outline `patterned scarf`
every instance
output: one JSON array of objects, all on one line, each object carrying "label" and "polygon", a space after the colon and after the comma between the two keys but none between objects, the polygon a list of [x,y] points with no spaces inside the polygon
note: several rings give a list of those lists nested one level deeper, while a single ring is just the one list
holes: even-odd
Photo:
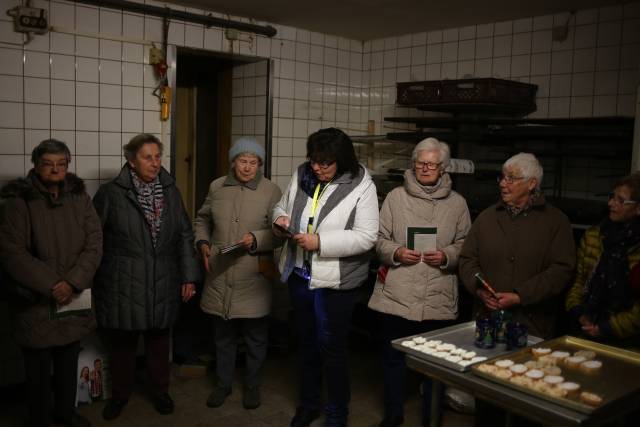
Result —
[{"label": "patterned scarf", "polygon": [[533,205],[542,194],[540,190],[537,187],[531,194],[528,200],[524,206],[520,207],[513,206],[505,204],[506,211],[511,216],[509,217],[514,218],[523,212],[527,212],[531,209]]},{"label": "patterned scarf", "polygon": [[139,178],[132,168],[130,169],[131,177],[136,193],[137,199],[143,210],[145,218],[149,226],[154,247],[155,247],[160,229],[162,213],[164,206],[164,198],[161,184],[158,176],[150,183],[146,183]]}]

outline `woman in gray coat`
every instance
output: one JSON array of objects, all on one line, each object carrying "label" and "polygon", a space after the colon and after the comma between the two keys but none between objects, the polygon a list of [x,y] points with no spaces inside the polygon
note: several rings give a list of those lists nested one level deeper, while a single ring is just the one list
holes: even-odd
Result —
[{"label": "woman in gray coat", "polygon": [[[391,340],[440,328],[448,325],[457,318],[458,286],[456,274],[459,252],[471,225],[469,212],[464,198],[451,189],[451,179],[446,171],[450,158],[449,146],[432,137],[419,142],[413,151],[412,158],[414,167],[406,171],[404,186],[395,189],[389,193],[384,202],[380,214],[380,228],[375,250],[383,265],[368,306],[380,313],[383,355],[385,417],[380,426],[400,426],[404,417],[403,409],[405,366],[403,353],[391,348]],[[412,249],[407,241],[407,227],[435,228],[435,240],[433,247]],[[428,416],[429,389],[425,386],[424,419]]]},{"label": "woman in gray coat", "polygon": [[[271,306],[271,281],[264,275],[275,271],[273,252],[274,241],[271,229],[270,213],[282,194],[279,187],[262,176],[260,169],[265,155],[264,149],[252,137],[244,137],[237,140],[229,151],[231,173],[212,182],[206,199],[199,211],[194,222],[197,242],[207,273],[201,303],[202,311],[214,315],[216,354],[216,368],[217,384],[207,400],[208,407],[220,407],[230,393],[236,358],[237,336],[242,336],[246,345],[247,357],[243,397],[243,406],[248,409],[256,409],[260,404],[260,373],[267,349],[268,316]],[[240,247],[228,253],[219,253],[222,247],[240,242]]]},{"label": "woman in gray coat", "polygon": [[[53,409],[54,421],[72,426],[87,426],[89,422],[74,411],[77,378],[77,365],[81,339],[95,329],[95,319],[90,312],[68,312],[63,316],[51,316],[49,311],[67,307],[82,291],[91,287],[93,276],[99,264],[102,253],[102,235],[100,223],[82,180],[67,170],[72,156],[63,142],[51,139],[40,143],[32,152],[33,168],[25,178],[9,182],[0,193],[3,202],[0,217],[0,262],[3,272],[3,287],[13,285],[16,292],[10,302],[10,308],[15,316],[14,336],[23,351],[31,426],[47,426],[51,424],[51,410]],[[51,369],[53,365],[54,400],[51,391]]]},{"label": "woman in gray coat", "polygon": [[188,301],[195,293],[194,283],[199,277],[199,268],[193,247],[193,232],[175,181],[161,165],[163,144],[154,136],[149,134],[139,134],[123,147],[127,161],[117,178],[100,187],[94,199],[94,204],[102,222],[104,233],[104,256],[96,276],[94,292],[98,325],[103,328],[110,345],[110,360],[112,384],[112,397],[103,410],[103,418],[110,420],[119,416],[130,396],[134,375],[137,344],[140,334],[144,336],[147,361],[154,392],[153,401],[155,409],[163,415],[173,412],[174,404],[168,393],[170,329],[177,317],[180,301]]}]

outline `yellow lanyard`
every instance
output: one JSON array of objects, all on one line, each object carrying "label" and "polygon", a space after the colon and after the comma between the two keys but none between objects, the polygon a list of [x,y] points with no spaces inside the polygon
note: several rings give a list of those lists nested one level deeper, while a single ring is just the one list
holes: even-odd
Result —
[{"label": "yellow lanyard", "polygon": [[330,180],[324,187],[320,192],[321,183],[318,183],[314,191],[309,219],[307,229],[307,233],[311,234],[313,231],[313,225],[315,214],[319,200],[322,196],[328,187],[331,182]]}]

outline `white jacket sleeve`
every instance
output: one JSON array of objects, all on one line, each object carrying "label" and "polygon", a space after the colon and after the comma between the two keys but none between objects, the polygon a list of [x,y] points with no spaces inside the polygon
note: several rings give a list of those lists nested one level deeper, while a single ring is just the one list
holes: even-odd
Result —
[{"label": "white jacket sleeve", "polygon": [[353,226],[351,230],[337,230],[319,231],[320,241],[320,257],[346,257],[361,254],[373,248],[377,239],[379,224],[379,215],[376,188],[373,182],[369,182],[365,190],[357,200],[355,206],[355,218]]},{"label": "white jacket sleeve", "polygon": [[280,199],[273,208],[272,217],[271,221],[275,222],[278,217],[285,216],[290,217],[290,213],[289,211],[291,208],[290,204],[290,200],[293,200],[296,196],[290,192],[295,191],[297,180],[297,170],[292,176],[287,186]]}]

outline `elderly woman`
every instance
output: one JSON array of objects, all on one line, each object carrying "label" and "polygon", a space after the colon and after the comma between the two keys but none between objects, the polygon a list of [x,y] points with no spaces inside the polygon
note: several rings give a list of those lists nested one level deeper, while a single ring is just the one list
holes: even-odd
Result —
[{"label": "elderly woman", "polygon": [[[383,348],[383,361],[385,416],[380,426],[400,426],[404,419],[403,405],[405,369],[404,354],[392,348],[391,341],[398,338],[425,332],[447,326],[458,317],[458,285],[456,273],[459,253],[471,224],[468,208],[465,199],[453,190],[449,174],[445,172],[450,160],[450,151],[448,145],[433,138],[427,138],[415,146],[412,157],[414,167],[405,172],[404,185],[391,191],[385,199],[380,214],[380,227],[376,249],[386,275],[381,274],[369,302],[369,307],[380,312],[381,322],[380,334]],[[407,227],[427,227],[436,229],[435,246],[422,251],[408,248]]]},{"label": "elderly woman", "polygon": [[137,344],[140,333],[144,337],[147,362],[153,389],[153,405],[161,415],[173,412],[174,404],[168,393],[169,379],[169,331],[177,316],[180,300],[187,301],[196,293],[194,283],[199,277],[199,268],[193,247],[193,235],[190,222],[174,180],[161,165],[163,145],[154,135],[140,133],[124,146],[124,154],[127,161],[116,178],[100,187],[93,201],[104,228],[104,257],[96,275],[94,295],[98,322],[110,344],[110,361],[112,384],[112,397],[103,410],[103,418],[110,420],[118,417],[129,399],[134,378]]},{"label": "elderly woman", "polygon": [[[90,423],[74,411],[77,377],[77,365],[81,339],[95,329],[95,319],[91,313],[70,312],[61,317],[49,315],[51,308],[68,306],[80,292],[91,287],[93,276],[99,264],[102,253],[102,233],[99,220],[81,179],[67,170],[72,157],[68,148],[63,142],[49,138],[34,148],[31,159],[34,167],[25,178],[9,182],[0,192],[3,201],[0,217],[0,263],[5,274],[3,286],[12,285],[16,291],[10,306],[15,315],[14,335],[23,350],[28,396],[28,405],[32,426],[47,426],[51,424],[51,409],[56,422],[71,426],[86,426]],[[53,362],[54,398],[53,403],[50,376]]]},{"label": "elderly woman", "polygon": [[580,243],[577,254],[577,271],[574,283],[567,296],[566,308],[571,314],[577,329],[582,331],[587,337],[607,341],[617,345],[640,348],[640,267],[638,263],[640,259],[640,172],[621,178],[615,185],[613,192],[609,197],[609,215],[600,224],[587,229]]},{"label": "elderly woman", "polygon": [[[568,218],[561,211],[547,203],[540,189],[543,175],[543,168],[533,154],[519,153],[506,161],[497,180],[500,189],[501,201],[483,211],[475,221],[465,241],[460,256],[460,276],[469,292],[475,297],[474,313],[496,310],[509,310],[513,315],[512,319],[527,326],[529,334],[547,339],[553,336],[557,314],[560,309],[560,296],[571,279],[575,265],[575,247]],[[497,292],[495,296],[477,284],[476,273],[481,274]]]},{"label": "elderly woman", "polygon": [[[275,234],[289,238],[280,258],[281,280],[288,284],[298,330],[300,366],[300,403],[290,426],[307,426],[320,415],[320,399],[322,376],[326,372],[328,398],[325,410],[327,426],[346,426],[350,393],[347,359],[347,343],[349,323],[359,287],[367,279],[370,253],[375,243],[378,227],[378,209],[376,189],[368,172],[358,163],[351,139],[343,132],[334,128],[320,130],[309,136],[307,143],[307,156],[309,160],[298,167],[282,197],[273,212]],[[280,228],[289,229],[287,234]]]},{"label": "elderly woman", "polygon": [[[265,266],[273,265],[273,237],[270,218],[272,210],[282,194],[279,188],[263,176],[260,170],[265,154],[264,148],[252,137],[244,137],[237,140],[229,151],[231,173],[212,182],[206,200],[200,209],[194,222],[197,242],[207,274],[200,306],[204,312],[214,315],[217,384],[207,401],[209,407],[220,407],[231,392],[238,336],[242,336],[246,346],[246,368],[243,395],[243,406],[248,409],[256,409],[260,404],[260,375],[267,349],[268,316],[271,306],[271,282],[265,275]],[[221,255],[220,248],[241,242],[241,247]]]}]

